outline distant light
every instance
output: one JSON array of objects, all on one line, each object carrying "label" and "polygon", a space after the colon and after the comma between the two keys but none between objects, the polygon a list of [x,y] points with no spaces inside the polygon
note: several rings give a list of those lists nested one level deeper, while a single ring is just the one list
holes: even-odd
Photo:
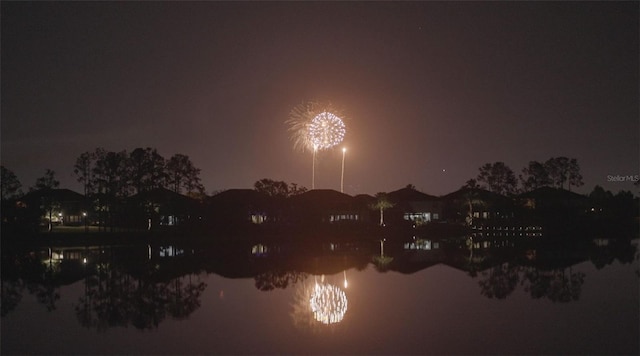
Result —
[{"label": "distant light", "polygon": [[83,258],[83,263],[86,264],[87,262],[87,258],[85,258],[87,257]]},{"label": "distant light", "polygon": [[342,152],[345,153],[346,152],[346,148],[342,148]]},{"label": "distant light", "polygon": [[87,215],[86,211],[85,213],[84,211],[82,214],[83,217],[86,217]]}]

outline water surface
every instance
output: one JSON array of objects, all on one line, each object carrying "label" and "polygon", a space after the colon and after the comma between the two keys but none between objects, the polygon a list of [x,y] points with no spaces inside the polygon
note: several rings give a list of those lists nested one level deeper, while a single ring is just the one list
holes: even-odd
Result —
[{"label": "water surface", "polygon": [[311,354],[639,354],[639,283],[636,241],[597,240],[580,243],[573,247],[508,244],[467,244],[462,242],[398,242],[328,243],[312,245],[243,243],[233,246],[160,245],[53,247],[21,251],[9,259],[3,257],[2,354],[261,354],[266,353]]}]

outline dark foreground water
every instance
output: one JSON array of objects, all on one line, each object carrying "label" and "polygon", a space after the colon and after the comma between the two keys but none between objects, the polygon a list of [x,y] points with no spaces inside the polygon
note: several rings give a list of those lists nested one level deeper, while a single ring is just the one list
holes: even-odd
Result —
[{"label": "dark foreground water", "polygon": [[2,354],[425,354],[638,354],[640,350],[638,253],[636,241],[594,240],[566,246],[461,240],[455,241],[419,241],[299,244],[286,243],[272,244],[246,243],[221,246],[165,245],[46,247],[3,253],[2,288]]}]

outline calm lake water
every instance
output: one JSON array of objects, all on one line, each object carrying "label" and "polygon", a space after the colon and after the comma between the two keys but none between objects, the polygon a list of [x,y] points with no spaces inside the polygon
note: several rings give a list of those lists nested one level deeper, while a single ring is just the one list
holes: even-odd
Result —
[{"label": "calm lake water", "polygon": [[383,241],[304,244],[284,243],[242,243],[211,246],[178,244],[118,246],[45,247],[3,252],[2,287],[2,354],[406,354],[638,354],[640,350],[639,270],[637,241],[593,240],[561,245],[495,241],[474,241],[464,238],[453,241]]}]

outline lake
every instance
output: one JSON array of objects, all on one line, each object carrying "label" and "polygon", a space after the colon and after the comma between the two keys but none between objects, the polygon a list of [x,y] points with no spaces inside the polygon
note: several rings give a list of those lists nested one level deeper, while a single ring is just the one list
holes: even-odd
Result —
[{"label": "lake", "polygon": [[2,354],[636,354],[640,352],[639,268],[637,240],[594,239],[560,243],[539,242],[534,239],[477,239],[462,237],[445,240],[416,239],[303,243],[292,240],[264,243],[258,241],[217,244],[193,243],[141,243],[128,245],[35,246],[2,250]]}]

